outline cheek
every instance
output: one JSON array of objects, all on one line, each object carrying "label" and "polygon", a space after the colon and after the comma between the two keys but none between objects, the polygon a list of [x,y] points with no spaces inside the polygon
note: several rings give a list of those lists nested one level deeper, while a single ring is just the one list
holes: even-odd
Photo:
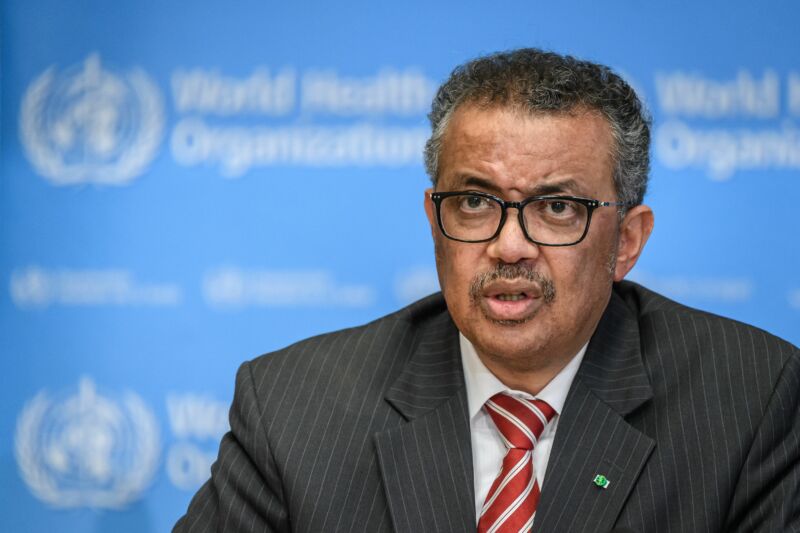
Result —
[{"label": "cheek", "polygon": [[589,249],[574,248],[572,249],[561,249],[559,254],[550,258],[548,262],[550,273],[555,285],[557,299],[572,306],[580,306],[588,291],[607,275],[599,273],[597,254]]},{"label": "cheek", "polygon": [[453,252],[446,241],[440,237],[435,237],[434,243],[435,258],[440,287],[446,295],[456,282],[457,273],[452,271],[453,266],[457,264],[457,258],[453,258]]},{"label": "cheek", "polygon": [[439,238],[435,240],[435,256],[441,290],[450,297],[457,299],[468,296],[468,288],[473,278],[477,275],[478,259],[474,250]]},{"label": "cheek", "polygon": [[585,312],[586,309],[591,309],[603,302],[611,288],[613,281],[613,275],[609,267],[610,262],[614,255],[613,247],[608,243],[604,243],[600,246],[576,248],[573,255],[559,264],[555,264],[553,274],[557,292],[557,298],[562,306],[562,311],[568,315]]}]

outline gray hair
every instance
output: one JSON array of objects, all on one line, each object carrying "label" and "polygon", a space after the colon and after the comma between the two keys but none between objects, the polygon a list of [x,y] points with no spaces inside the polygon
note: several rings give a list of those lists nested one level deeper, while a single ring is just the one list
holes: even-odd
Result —
[{"label": "gray hair", "polygon": [[532,48],[526,48],[479,57],[455,68],[448,79],[439,89],[433,101],[429,118],[433,132],[425,147],[425,160],[426,170],[435,186],[438,180],[439,160],[443,136],[454,112],[461,104],[470,103],[485,106],[510,106],[531,112],[557,113],[573,111],[582,107],[599,112],[608,120],[615,142],[613,155],[615,166],[613,178],[618,200],[636,205],[642,203],[647,187],[649,165],[650,119],[642,103],[631,86],[609,68],[595,63]]}]

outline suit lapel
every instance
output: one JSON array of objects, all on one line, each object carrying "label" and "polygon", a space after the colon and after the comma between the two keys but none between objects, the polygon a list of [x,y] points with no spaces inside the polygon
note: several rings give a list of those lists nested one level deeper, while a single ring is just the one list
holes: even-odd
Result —
[{"label": "suit lapel", "polygon": [[441,313],[426,324],[416,348],[401,374],[385,396],[387,400],[408,422],[375,435],[375,442],[384,488],[395,530],[399,532],[440,531],[475,531],[471,444],[467,402],[456,328],[447,313]]},{"label": "suit lapel", "polygon": [[[571,388],[561,415],[536,516],[535,529],[539,531],[607,531],[611,529],[654,447],[654,441],[628,423],[624,418],[652,398],[652,390],[641,358],[638,322],[635,315],[615,292],[590,343],[580,369]],[[605,489],[593,481],[600,474],[610,481]]]}]

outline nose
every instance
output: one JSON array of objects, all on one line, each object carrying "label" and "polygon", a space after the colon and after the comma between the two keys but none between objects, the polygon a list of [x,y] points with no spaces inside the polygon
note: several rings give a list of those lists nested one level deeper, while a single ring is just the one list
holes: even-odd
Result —
[{"label": "nose", "polygon": [[513,264],[521,261],[534,259],[538,257],[539,253],[539,246],[527,239],[516,212],[512,211],[508,211],[506,220],[498,236],[488,244],[487,251],[490,257],[509,264]]}]

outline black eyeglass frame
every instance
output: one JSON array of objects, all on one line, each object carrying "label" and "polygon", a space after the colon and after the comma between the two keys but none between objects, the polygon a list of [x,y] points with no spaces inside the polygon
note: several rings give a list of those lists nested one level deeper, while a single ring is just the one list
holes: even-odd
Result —
[{"label": "black eyeglass frame", "polygon": [[[465,190],[465,191],[433,192],[429,195],[435,206],[438,225],[443,235],[451,240],[468,243],[480,243],[492,241],[501,233],[507,218],[507,208],[516,208],[518,212],[518,222],[527,240],[537,245],[558,247],[575,245],[581,242],[587,235],[594,210],[599,207],[631,207],[635,204],[628,202],[611,202],[574,196],[560,195],[545,195],[528,197],[518,202],[505,200],[489,193]],[[523,208],[530,203],[544,200],[568,200],[583,204],[587,209],[587,218],[584,230],[580,237],[573,242],[561,244],[553,244],[537,241],[530,236],[524,222]],[[479,240],[467,240],[454,237],[448,234],[443,225],[441,213],[441,203],[443,199],[461,195],[477,196],[493,200],[501,206],[501,217],[496,232],[488,238]]]}]

